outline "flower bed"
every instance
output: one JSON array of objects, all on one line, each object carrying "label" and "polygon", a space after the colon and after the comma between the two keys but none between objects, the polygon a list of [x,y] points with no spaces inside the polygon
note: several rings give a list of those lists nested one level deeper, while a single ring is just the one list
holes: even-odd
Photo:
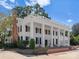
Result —
[{"label": "flower bed", "polygon": [[67,47],[68,48],[54,48],[48,49],[47,53],[49,54],[50,53],[54,53],[67,51],[71,50]]}]

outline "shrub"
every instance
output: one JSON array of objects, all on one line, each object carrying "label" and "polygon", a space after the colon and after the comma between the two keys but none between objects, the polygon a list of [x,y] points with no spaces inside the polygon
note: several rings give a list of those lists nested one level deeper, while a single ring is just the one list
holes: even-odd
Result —
[{"label": "shrub", "polygon": [[35,49],[35,41],[36,40],[32,39],[30,41],[30,47],[31,49]]},{"label": "shrub", "polygon": [[23,44],[22,40],[18,40],[17,43],[17,47],[19,48],[23,48]]},{"label": "shrub", "polygon": [[2,46],[5,48],[16,48],[16,44],[14,43],[7,43]]},{"label": "shrub", "polygon": [[70,42],[71,45],[79,45],[79,35],[71,37]]},{"label": "shrub", "polygon": [[26,49],[26,47],[29,43],[29,41],[25,40],[23,40],[23,47],[25,47]]},{"label": "shrub", "polygon": [[0,40],[0,48],[2,48],[2,42]]},{"label": "shrub", "polygon": [[2,48],[2,44],[0,44],[0,48]]},{"label": "shrub", "polygon": [[23,49],[27,47],[25,46],[29,44],[29,41],[23,40],[18,40],[17,45],[17,47]]}]

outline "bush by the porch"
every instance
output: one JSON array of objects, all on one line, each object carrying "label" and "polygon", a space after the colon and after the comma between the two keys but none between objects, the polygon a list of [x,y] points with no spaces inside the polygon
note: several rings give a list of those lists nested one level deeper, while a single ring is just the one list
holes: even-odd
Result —
[{"label": "bush by the porch", "polygon": [[31,39],[29,43],[29,45],[31,49],[35,49],[35,40],[33,39]]}]

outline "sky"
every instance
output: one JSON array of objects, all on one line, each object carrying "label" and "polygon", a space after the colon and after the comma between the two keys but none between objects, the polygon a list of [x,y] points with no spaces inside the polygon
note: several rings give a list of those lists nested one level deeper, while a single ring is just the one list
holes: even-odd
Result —
[{"label": "sky", "polygon": [[79,21],[79,0],[0,0],[0,13],[5,13],[3,14],[9,15],[11,10],[11,9],[17,6],[21,6],[34,5],[37,3],[42,7],[43,7],[48,14],[51,18],[52,19],[60,23],[65,24],[69,26],[71,26],[75,23],[78,23]]}]

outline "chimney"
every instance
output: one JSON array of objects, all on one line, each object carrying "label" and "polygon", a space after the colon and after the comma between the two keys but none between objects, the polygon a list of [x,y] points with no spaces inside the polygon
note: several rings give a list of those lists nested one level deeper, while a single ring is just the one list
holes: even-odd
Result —
[{"label": "chimney", "polygon": [[13,23],[12,28],[12,42],[15,43],[17,42],[18,36],[17,26],[16,21],[17,23],[16,17],[17,17],[15,9],[14,11],[13,9],[12,14]]}]

